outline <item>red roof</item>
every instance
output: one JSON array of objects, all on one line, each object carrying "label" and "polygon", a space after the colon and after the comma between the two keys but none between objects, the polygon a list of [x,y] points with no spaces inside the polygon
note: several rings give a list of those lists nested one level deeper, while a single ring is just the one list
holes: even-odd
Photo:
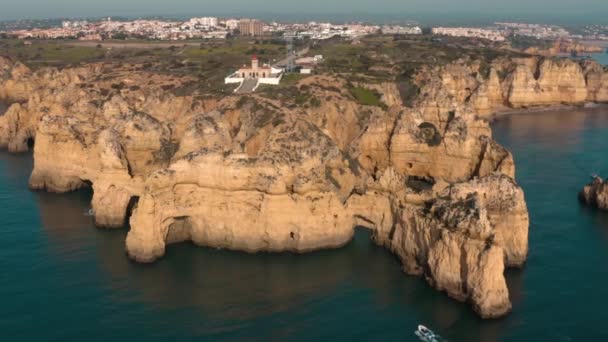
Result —
[{"label": "red roof", "polygon": [[257,60],[257,58],[258,60],[257,55],[254,54],[252,57],[252,60]]}]

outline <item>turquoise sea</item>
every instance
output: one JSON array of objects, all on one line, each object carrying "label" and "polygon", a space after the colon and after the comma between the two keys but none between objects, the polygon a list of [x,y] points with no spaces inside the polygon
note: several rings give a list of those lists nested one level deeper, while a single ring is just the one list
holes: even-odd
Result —
[{"label": "turquoise sea", "polygon": [[96,229],[87,213],[91,193],[87,191],[58,195],[28,191],[27,180],[33,164],[31,154],[16,155],[0,152],[0,329],[5,341],[103,341],[136,340],[159,341],[191,340],[254,341],[367,341],[417,341],[413,333],[418,324],[424,324],[451,341],[551,341],[608,340],[605,309],[608,302],[608,214],[583,207],[577,202],[577,193],[593,172],[608,173],[608,108],[583,111],[527,114],[504,117],[493,124],[495,138],[514,152],[517,168],[517,180],[525,191],[531,217],[529,258],[525,268],[506,272],[514,311],[503,320],[481,321],[467,305],[452,300],[432,289],[421,279],[403,274],[395,257],[370,243],[368,233],[359,230],[354,241],[343,249],[302,255],[247,254],[195,247],[189,244],[171,246],[163,259],[153,265],[141,265],[130,262],[123,251],[126,229],[110,231]]},{"label": "turquoise sea", "polygon": [[600,63],[604,65],[608,66],[608,51],[607,49],[606,53],[593,54],[592,57],[594,59]]}]

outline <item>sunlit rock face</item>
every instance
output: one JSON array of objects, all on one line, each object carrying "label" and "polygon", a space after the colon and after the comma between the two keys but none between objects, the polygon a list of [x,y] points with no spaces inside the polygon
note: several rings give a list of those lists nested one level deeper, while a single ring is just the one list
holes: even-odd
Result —
[{"label": "sunlit rock face", "polygon": [[582,191],[579,194],[579,199],[584,203],[592,207],[595,207],[602,210],[608,210],[608,185],[602,178],[598,176],[594,176],[593,180],[590,183],[583,187]]},{"label": "sunlit rock face", "polygon": [[474,61],[460,60],[445,66],[425,69],[418,76],[423,97],[437,98],[436,94],[443,91],[451,96],[457,103],[468,105],[479,115],[484,116],[510,109],[563,105],[580,105],[586,102],[608,102],[608,73],[596,61],[575,61],[567,59],[552,59],[541,57],[508,59],[504,58],[496,59],[489,65],[483,65]]},{"label": "sunlit rock face", "polygon": [[[313,95],[326,100],[315,106],[282,106],[280,102],[257,95],[204,99],[163,92],[163,84],[188,81],[128,70],[129,82],[139,82],[148,86],[115,87],[126,76],[112,65],[96,64],[63,70],[45,69],[33,73],[17,62],[1,59],[0,95],[14,103],[0,121],[0,146],[18,153],[34,146],[34,167],[30,179],[30,188],[62,193],[90,186],[93,190],[92,206],[97,226],[112,228],[131,223],[125,246],[129,257],[141,262],[152,262],[163,255],[168,244],[189,240],[199,245],[245,251],[300,252],[339,247],[349,242],[357,225],[371,229],[374,241],[398,255],[406,272],[423,276],[431,285],[457,299],[470,302],[483,318],[499,317],[507,313],[511,306],[504,276],[505,267],[523,265],[528,252],[528,215],[522,190],[513,180],[515,169],[511,153],[492,140],[488,122],[479,119],[475,107],[494,108],[508,98],[498,63],[491,72],[488,84],[480,77],[472,77],[469,68],[458,64],[430,71],[413,106],[404,107],[394,84],[374,85],[387,107],[361,105],[345,89],[346,81],[338,77],[312,76],[300,82]],[[111,68],[117,79],[100,79],[96,76]],[[563,82],[547,76],[544,84]],[[547,73],[563,64],[547,66]]]},{"label": "sunlit rock face", "polygon": [[582,103],[588,99],[588,95],[587,86],[583,70],[579,64],[570,60],[565,60],[555,61],[548,59],[537,62],[533,69],[524,63],[517,65],[514,70],[505,81],[507,96],[507,100],[510,105],[517,108],[522,107],[558,104],[562,103],[577,104]]}]

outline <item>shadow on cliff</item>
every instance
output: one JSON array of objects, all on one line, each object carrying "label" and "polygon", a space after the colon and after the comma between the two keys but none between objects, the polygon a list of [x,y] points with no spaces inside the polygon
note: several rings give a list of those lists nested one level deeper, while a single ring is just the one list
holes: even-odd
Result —
[{"label": "shadow on cliff", "polygon": [[4,115],[7,110],[8,110],[9,105],[1,101],[0,102],[0,116]]}]

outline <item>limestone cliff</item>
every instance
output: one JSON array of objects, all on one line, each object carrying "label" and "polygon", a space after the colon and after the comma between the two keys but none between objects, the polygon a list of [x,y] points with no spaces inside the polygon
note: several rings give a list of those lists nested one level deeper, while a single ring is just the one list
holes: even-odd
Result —
[{"label": "limestone cliff", "polygon": [[[61,70],[45,69],[34,72],[7,58],[0,61],[0,99],[13,104],[0,119],[0,147],[25,152],[34,140],[34,165],[29,186],[59,193],[91,185],[94,192],[92,202],[97,226],[118,227],[131,222],[125,246],[130,257],[148,263],[162,256],[167,244],[189,240],[199,245],[246,251],[301,252],[344,245],[352,238],[355,225],[372,229],[375,242],[398,255],[406,272],[424,276],[431,285],[460,300],[468,301],[483,318],[499,317],[511,309],[503,268],[524,264],[528,249],[528,215],[523,193],[513,179],[515,170],[511,153],[492,140],[488,122],[477,118],[477,109],[493,110],[511,97],[515,75],[501,77],[512,64],[496,62],[486,79],[479,71],[474,77],[469,66],[456,63],[418,77],[422,89],[412,108],[403,106],[396,87],[387,82],[368,87],[379,93],[386,107],[359,104],[345,88],[347,82],[339,76],[313,76],[299,82],[297,90],[324,101],[302,105],[254,95],[212,99],[173,95],[163,85],[188,82],[187,76],[177,79],[102,63]],[[542,87],[564,87],[565,78],[551,76],[557,69],[582,70],[593,79],[593,97],[603,95],[603,72],[593,66],[565,66],[560,62],[539,68],[547,75],[527,80]],[[564,91],[574,90],[573,100],[579,100],[579,83]],[[544,100],[537,98],[517,103],[540,103]]]},{"label": "limestone cliff", "polygon": [[422,97],[437,98],[436,93],[443,91],[450,95],[458,104],[467,105],[480,115],[487,115],[514,108],[523,108],[562,105],[579,105],[589,102],[608,102],[608,82],[607,84],[608,72],[595,61],[575,61],[567,59],[555,59],[539,57],[509,59],[499,58],[484,66],[476,61],[460,60],[445,66],[421,69],[417,76],[418,83],[420,84]]},{"label": "limestone cliff", "polygon": [[568,40],[559,40],[554,42],[553,46],[547,48],[531,47],[525,50],[527,53],[534,54],[547,55],[566,54],[570,54],[574,53],[579,54],[585,54],[602,53],[606,50],[600,46],[580,43],[576,41]]}]

